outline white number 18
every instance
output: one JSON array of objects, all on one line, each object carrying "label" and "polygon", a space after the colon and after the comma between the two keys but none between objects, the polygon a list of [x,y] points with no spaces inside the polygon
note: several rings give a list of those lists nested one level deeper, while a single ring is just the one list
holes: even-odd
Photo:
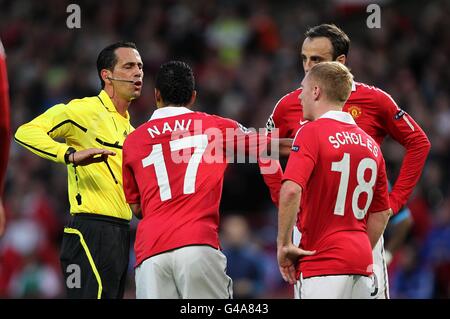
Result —
[{"label": "white number 18", "polygon": [[[355,217],[359,220],[363,219],[367,212],[368,208],[369,208],[373,198],[373,186],[375,185],[377,174],[377,166],[375,161],[371,158],[365,158],[360,161],[357,170],[357,177],[358,185],[354,190],[352,197],[352,210]],[[331,171],[340,172],[341,176],[339,186],[334,212],[335,215],[344,216],[345,200],[347,196],[347,192],[350,173],[350,154],[345,152],[341,161],[332,163]],[[363,193],[367,193],[367,201],[363,209],[359,208],[358,203],[359,196]],[[371,176],[368,182],[364,179],[364,174],[367,169],[371,169]]]}]

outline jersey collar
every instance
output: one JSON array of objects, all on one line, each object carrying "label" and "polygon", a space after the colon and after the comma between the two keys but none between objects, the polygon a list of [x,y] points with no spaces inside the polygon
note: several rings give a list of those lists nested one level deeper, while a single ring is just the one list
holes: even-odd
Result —
[{"label": "jersey collar", "polygon": [[194,112],[193,111],[185,107],[166,106],[166,107],[159,108],[155,110],[150,119],[151,120],[159,119],[169,117],[185,114],[190,113]]},{"label": "jersey collar", "polygon": [[[118,113],[117,110],[108,94],[103,90],[101,90],[101,91],[98,96],[97,96],[102,104],[109,112],[113,112]],[[129,119],[130,117],[128,111],[126,111],[126,119]]]},{"label": "jersey collar", "polygon": [[356,124],[353,118],[349,113],[341,111],[329,111],[325,113],[318,119],[325,118],[331,119],[335,120],[349,124],[353,124],[356,125]]}]

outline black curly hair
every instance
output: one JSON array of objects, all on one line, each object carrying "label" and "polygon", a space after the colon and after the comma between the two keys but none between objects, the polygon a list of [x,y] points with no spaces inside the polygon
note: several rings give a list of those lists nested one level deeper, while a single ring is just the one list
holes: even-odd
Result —
[{"label": "black curly hair", "polygon": [[191,100],[195,85],[195,80],[192,69],[187,63],[180,61],[171,61],[161,65],[161,66],[157,74],[156,79],[155,88],[159,90],[164,104],[169,105],[187,105]]}]

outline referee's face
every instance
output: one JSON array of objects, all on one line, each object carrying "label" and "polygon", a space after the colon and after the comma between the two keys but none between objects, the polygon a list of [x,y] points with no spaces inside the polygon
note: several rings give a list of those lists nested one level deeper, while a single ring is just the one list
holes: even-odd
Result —
[{"label": "referee's face", "polygon": [[141,94],[143,82],[143,63],[139,53],[136,49],[130,48],[122,48],[124,47],[116,49],[115,53],[117,60],[117,62],[112,71],[112,78],[127,80],[133,82],[119,81],[113,81],[112,84],[116,93],[122,98],[128,101],[138,98]]}]

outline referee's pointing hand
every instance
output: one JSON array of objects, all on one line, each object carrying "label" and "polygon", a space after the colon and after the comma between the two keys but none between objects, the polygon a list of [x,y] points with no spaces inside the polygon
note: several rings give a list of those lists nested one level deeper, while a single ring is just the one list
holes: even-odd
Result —
[{"label": "referee's pointing hand", "polygon": [[106,160],[108,156],[114,156],[117,154],[114,152],[109,150],[96,148],[90,148],[83,150],[75,152],[68,156],[69,162],[76,165],[85,166],[94,163],[102,162]]}]

